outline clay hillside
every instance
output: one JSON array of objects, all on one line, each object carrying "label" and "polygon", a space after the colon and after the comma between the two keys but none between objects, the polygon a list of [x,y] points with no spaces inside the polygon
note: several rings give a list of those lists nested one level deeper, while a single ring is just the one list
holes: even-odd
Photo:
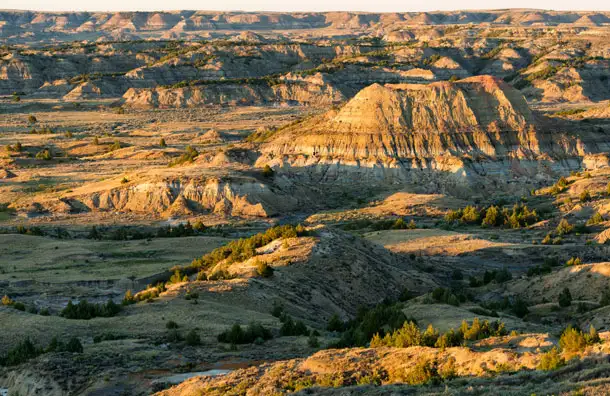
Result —
[{"label": "clay hillside", "polygon": [[610,12],[505,9],[400,13],[318,12],[72,12],[0,11],[0,396],[383,395],[610,395]]}]

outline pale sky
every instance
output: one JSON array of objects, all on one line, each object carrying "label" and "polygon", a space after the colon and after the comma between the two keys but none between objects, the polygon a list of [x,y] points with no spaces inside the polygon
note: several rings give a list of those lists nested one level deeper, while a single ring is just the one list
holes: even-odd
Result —
[{"label": "pale sky", "polygon": [[443,0],[412,0],[400,2],[396,0],[304,0],[297,1],[275,0],[170,0],[34,0],[0,0],[0,9],[42,10],[49,11],[122,11],[126,10],[141,11],[170,10],[211,10],[276,11],[344,11],[389,12],[479,9],[528,8],[560,10],[577,10],[610,11],[610,0],[604,0],[463,0],[459,1]]}]

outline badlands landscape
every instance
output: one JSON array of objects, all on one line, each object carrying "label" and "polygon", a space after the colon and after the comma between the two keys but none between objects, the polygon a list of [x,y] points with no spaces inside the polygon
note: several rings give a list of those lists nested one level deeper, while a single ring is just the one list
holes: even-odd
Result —
[{"label": "badlands landscape", "polygon": [[0,394],[12,396],[115,395],[412,395],[601,395],[610,393],[610,12],[515,10],[393,13],[91,12],[0,11]]}]

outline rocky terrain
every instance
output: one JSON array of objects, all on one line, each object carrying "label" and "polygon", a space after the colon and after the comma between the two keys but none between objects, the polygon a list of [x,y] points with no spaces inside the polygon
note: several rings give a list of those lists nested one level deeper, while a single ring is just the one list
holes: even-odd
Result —
[{"label": "rocky terrain", "polygon": [[610,22],[609,12],[567,12],[536,10],[501,10],[379,14],[364,13],[124,12],[0,12],[0,395],[99,395],[440,394],[608,394],[610,187]]}]

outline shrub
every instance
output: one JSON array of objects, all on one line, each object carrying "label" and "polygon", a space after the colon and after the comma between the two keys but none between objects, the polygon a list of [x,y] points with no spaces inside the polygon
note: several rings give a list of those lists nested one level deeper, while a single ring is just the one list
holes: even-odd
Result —
[{"label": "shrub", "polygon": [[457,376],[457,368],[456,361],[455,357],[451,356],[447,358],[444,364],[439,367],[438,372],[440,376],[443,380],[451,380]]},{"label": "shrub", "polygon": [[81,343],[78,338],[74,337],[72,337],[68,342],[66,345],[64,350],[67,352],[76,353],[82,353],[83,351],[83,347]]},{"label": "shrub", "polygon": [[131,290],[127,290],[122,301],[122,305],[129,305],[134,304],[137,302]]},{"label": "shrub", "polygon": [[463,340],[463,336],[461,333],[457,332],[453,329],[451,329],[445,333],[441,336],[440,336],[435,344],[436,348],[444,349],[446,348],[458,346],[462,344]]},{"label": "shrub", "polygon": [[197,273],[196,281],[207,281],[208,279],[208,277],[205,271],[203,270],[202,270]]},{"label": "shrub", "polygon": [[343,331],[344,327],[344,323],[340,320],[338,315],[334,314],[329,320],[328,324],[327,325],[327,330],[333,332],[339,332]]},{"label": "shrub", "polygon": [[589,225],[593,225],[598,224],[604,221],[604,219],[602,215],[598,212],[596,212],[587,222],[586,224]]},{"label": "shrub", "polygon": [[118,150],[122,148],[121,143],[120,144],[119,140],[115,139],[113,143],[109,148],[109,151],[113,151]]},{"label": "shrub", "polygon": [[512,311],[517,317],[522,318],[526,316],[529,312],[529,310],[525,301],[518,297],[512,305]]},{"label": "shrub", "polygon": [[584,335],[587,345],[591,345],[597,343],[601,341],[600,337],[597,331],[593,326],[594,325],[590,325],[589,332],[589,333]]},{"label": "shrub", "polygon": [[563,289],[563,291],[559,294],[558,298],[558,302],[560,307],[566,307],[570,306],[572,301],[572,297],[569,289],[567,287]]},{"label": "shrub", "polygon": [[560,338],[559,343],[562,350],[567,352],[574,353],[584,350],[587,344],[586,340],[582,332],[570,326],[563,332]]},{"label": "shrub", "polygon": [[404,382],[410,385],[419,385],[428,383],[432,381],[437,381],[439,377],[437,368],[434,362],[426,359],[420,359],[412,368],[405,370],[404,374],[400,378],[396,378],[401,382]]},{"label": "shrub", "polygon": [[262,175],[267,178],[273,177],[275,172],[273,170],[269,165],[265,165],[262,171]]},{"label": "shrub", "polygon": [[97,146],[98,145],[100,145],[99,138],[96,136],[95,135],[92,143]]},{"label": "shrub", "polygon": [[177,323],[175,321],[171,320],[169,320],[166,324],[166,328],[171,330],[172,329],[177,329],[179,327]]},{"label": "shrub", "polygon": [[591,195],[589,191],[589,190],[586,189],[580,193],[579,198],[581,202],[587,202],[591,200]]},{"label": "shrub", "polygon": [[73,304],[71,300],[66,307],[61,311],[60,315],[68,319],[77,319],[88,320],[97,317],[109,317],[114,316],[121,311],[121,307],[110,300],[105,304],[98,304],[88,303],[87,300],[82,300],[77,304]]},{"label": "shrub", "polygon": [[265,262],[258,260],[257,261],[256,266],[258,275],[265,278],[269,278],[269,277],[273,276],[274,270],[274,269]]},{"label": "shrub", "polygon": [[27,338],[21,342],[11,349],[9,349],[7,355],[0,357],[0,365],[9,366],[18,365],[38,356],[42,353],[42,350],[38,349],[32,342],[29,338]]},{"label": "shrub", "polygon": [[566,262],[566,266],[576,266],[581,265],[583,264],[581,259],[577,257],[572,257]]},{"label": "shrub", "polygon": [[542,241],[541,243],[545,245],[552,244],[552,234],[550,233],[548,233]]},{"label": "shrub", "polygon": [[222,261],[225,260],[229,263],[244,261],[256,255],[256,249],[265,245],[279,238],[288,238],[306,235],[306,232],[302,226],[283,225],[273,227],[262,233],[257,234],[245,239],[240,239],[218,248],[200,258],[195,259],[191,264],[191,268],[210,268]]},{"label": "shrub", "polygon": [[170,278],[167,284],[175,284],[184,282],[188,282],[188,276],[186,275],[183,276],[179,269],[175,269],[174,273]]},{"label": "shrub", "polygon": [[484,220],[483,218],[482,225],[487,226],[498,226],[502,224],[502,221],[500,212],[499,208],[495,206],[491,206],[486,210]]},{"label": "shrub", "polygon": [[7,306],[13,305],[14,303],[14,302],[8,295],[4,295],[1,301],[2,305]]},{"label": "shrub", "polygon": [[252,343],[257,339],[268,340],[272,338],[271,332],[260,324],[252,321],[248,326],[246,330],[244,331],[239,324],[234,324],[230,329],[225,331],[218,335],[218,341],[223,343],[238,344],[243,344]]},{"label": "shrub", "polygon": [[280,329],[280,336],[292,336],[309,335],[309,331],[305,325],[302,321],[298,321],[294,322],[291,317],[285,315],[282,326]]},{"label": "shrub", "polygon": [[35,157],[36,159],[45,160],[49,160],[53,159],[53,156],[50,150],[51,149],[45,148],[37,153]]},{"label": "shrub", "polygon": [[610,289],[606,289],[602,291],[602,294],[600,298],[600,304],[601,306],[605,306],[610,305]]},{"label": "shrub", "polygon": [[558,225],[556,229],[557,234],[561,236],[567,234],[568,234],[573,231],[573,226],[569,224],[568,220],[564,218],[563,218]]},{"label": "shrub", "polygon": [[460,301],[458,297],[451,290],[439,287],[432,291],[432,298],[435,302],[439,303],[443,303],[456,306],[460,306]]},{"label": "shrub", "polygon": [[181,156],[174,160],[169,163],[170,167],[183,164],[186,163],[190,163],[192,162],[198,157],[199,153],[197,150],[189,145],[190,146],[187,146],[185,150],[187,150]]},{"label": "shrub", "polygon": [[543,354],[542,355],[539,363],[537,367],[538,370],[542,370],[547,371],[555,370],[565,365],[565,360],[560,354],[557,348],[555,346],[553,349]]},{"label": "shrub", "polygon": [[312,332],[309,337],[308,340],[308,346],[312,348],[319,348],[320,344],[319,345],[318,337]]},{"label": "shrub", "polygon": [[432,326],[430,323],[422,335],[422,345],[430,347],[434,347],[439,337],[439,331]]},{"label": "shrub", "polygon": [[31,124],[33,124],[37,122],[37,118],[33,115],[29,115],[28,118],[28,122]]},{"label": "shrub", "polygon": [[463,280],[463,275],[462,271],[458,269],[454,269],[452,272],[451,277],[452,280]]},{"label": "shrub", "polygon": [[187,345],[192,346],[200,345],[201,342],[199,334],[193,328],[187,335],[185,340]]},{"label": "shrub", "polygon": [[415,323],[411,321],[404,323],[402,328],[395,331],[389,338],[392,346],[396,347],[403,348],[422,345],[423,338],[421,333],[419,329]]},{"label": "shrub", "polygon": [[161,138],[159,142],[159,146],[162,148],[166,148],[167,146],[166,142],[165,142],[164,138]]}]

